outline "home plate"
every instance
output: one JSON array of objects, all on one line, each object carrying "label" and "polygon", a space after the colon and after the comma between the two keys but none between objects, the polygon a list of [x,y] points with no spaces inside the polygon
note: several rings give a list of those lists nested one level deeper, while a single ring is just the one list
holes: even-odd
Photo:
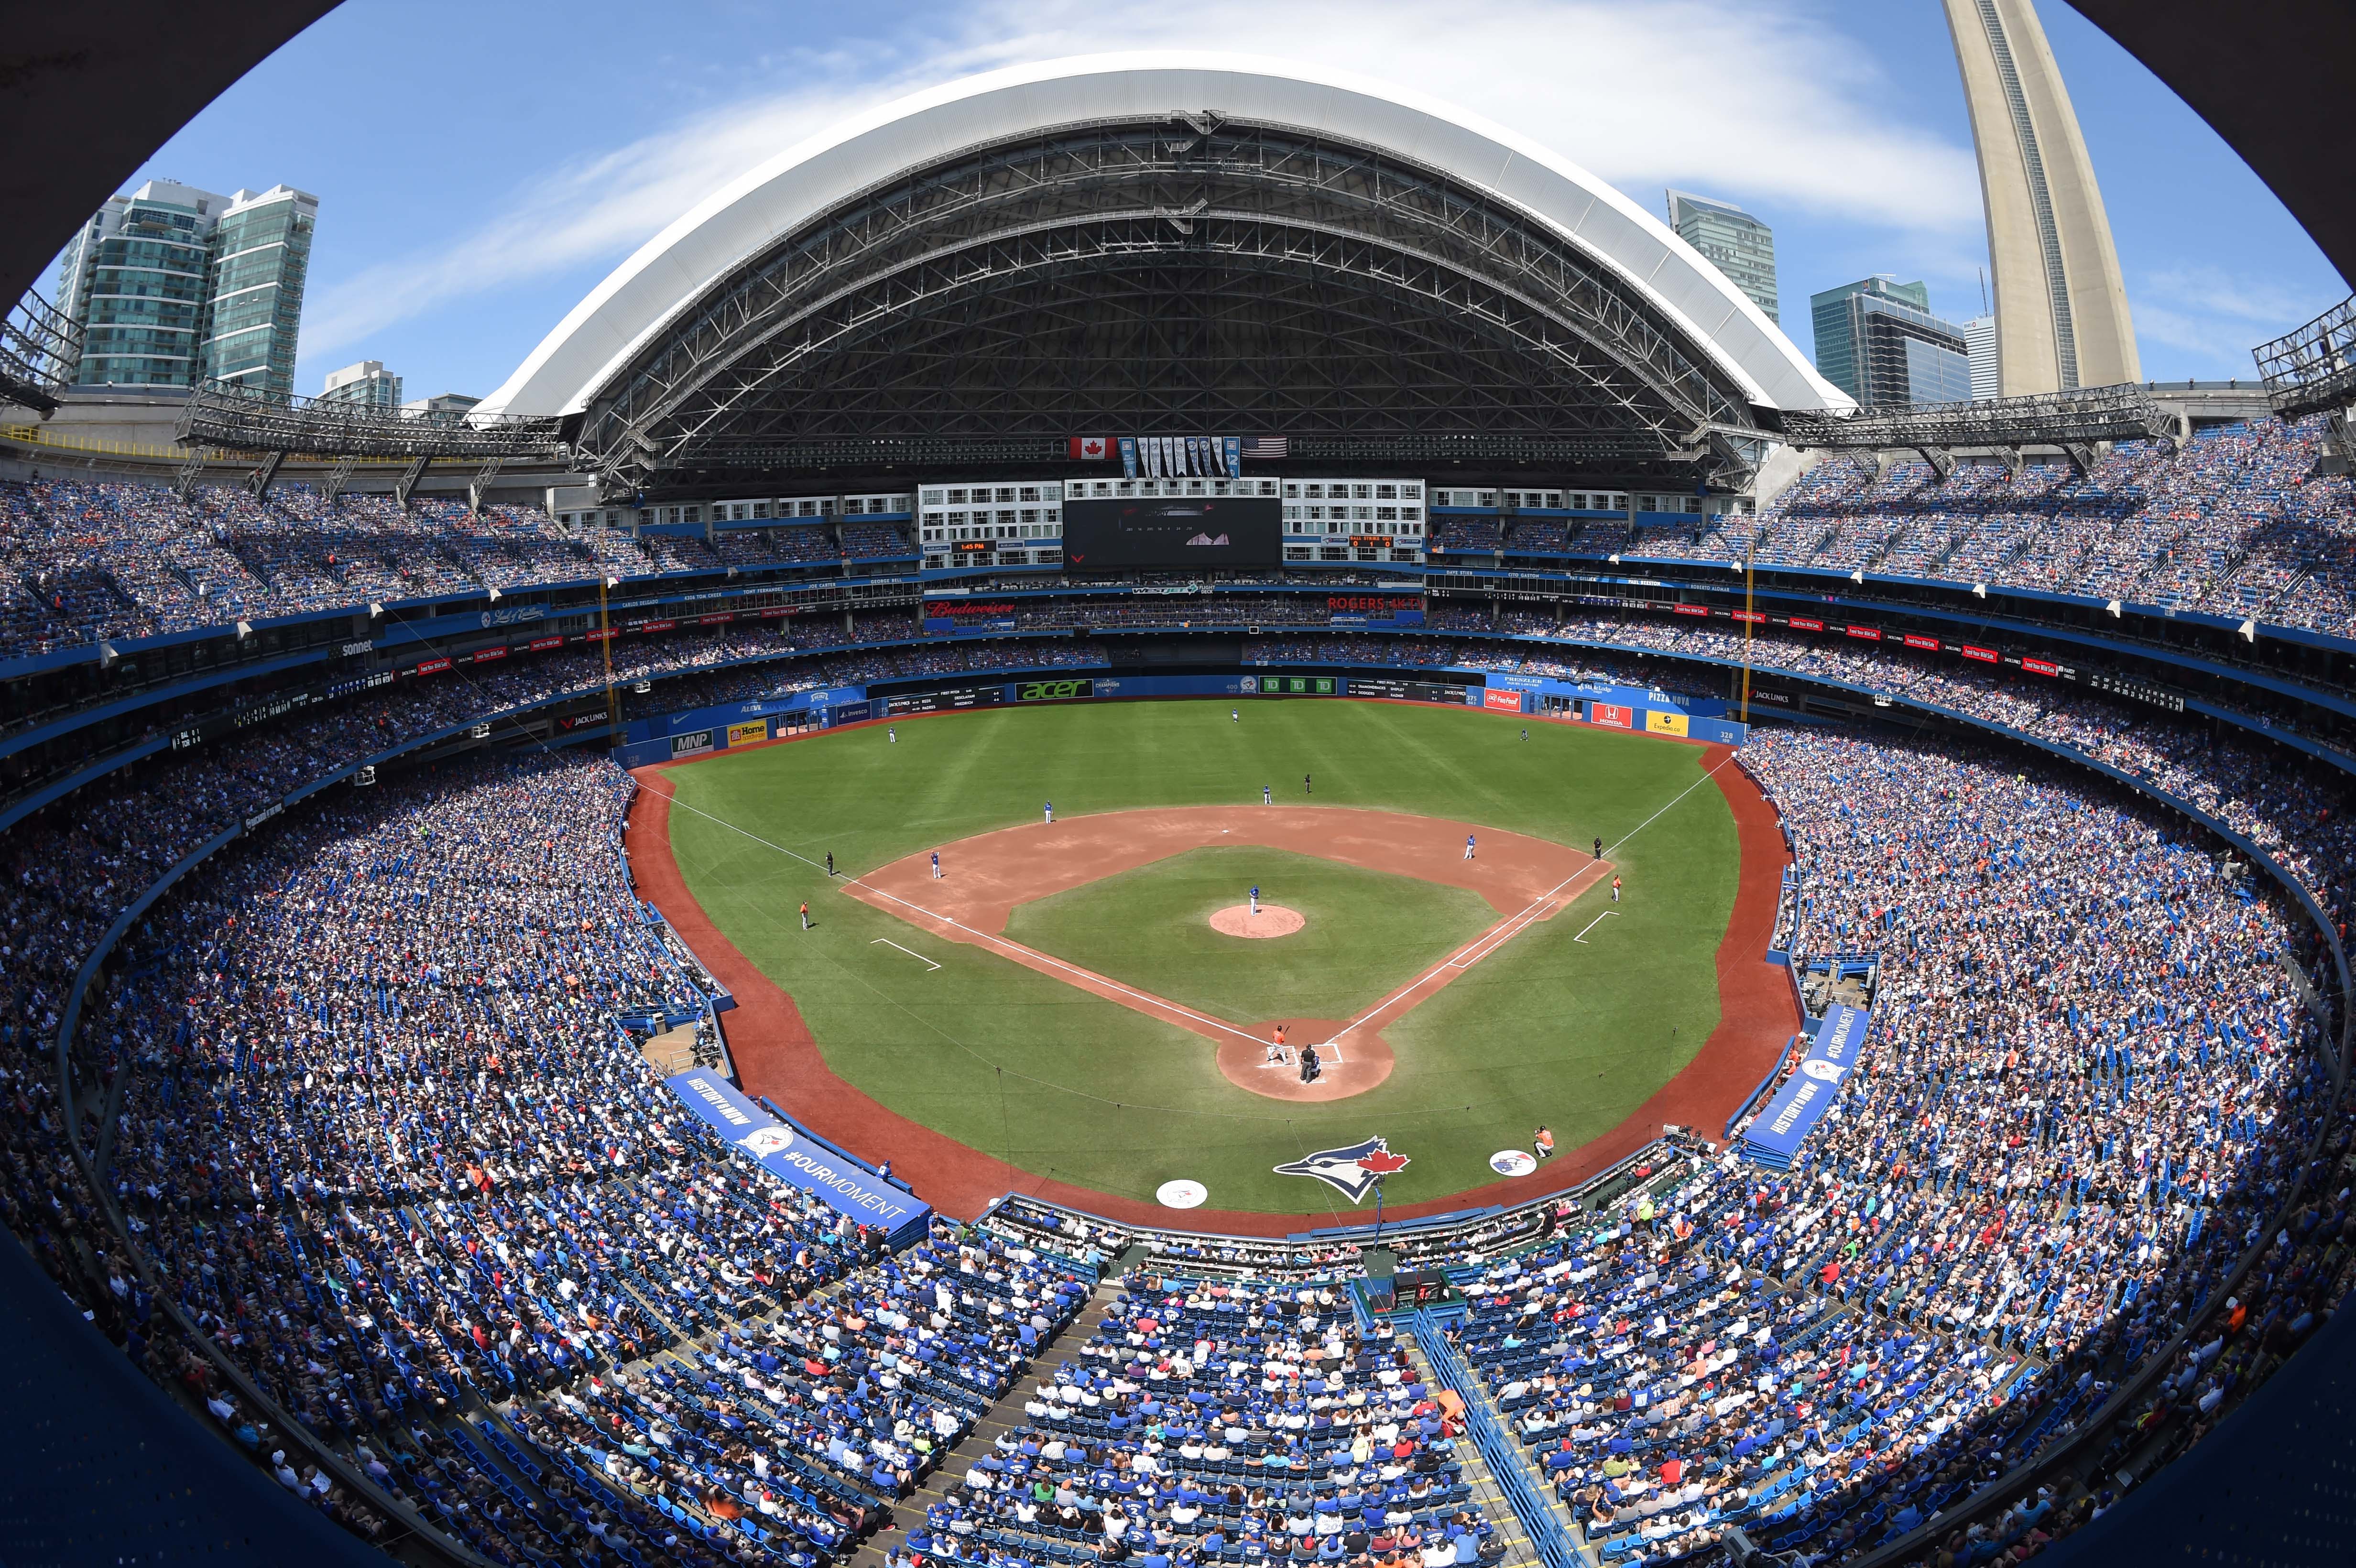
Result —
[{"label": "home plate", "polygon": [[1262,902],[1256,915],[1248,904],[1231,905],[1210,915],[1209,923],[1215,931],[1226,935],[1256,939],[1285,936],[1300,931],[1305,923],[1304,916],[1290,909]]},{"label": "home plate", "polygon": [[1162,1184],[1156,1190],[1156,1200],[1163,1206],[1174,1209],[1190,1209],[1201,1206],[1207,1199],[1207,1188],[1201,1182],[1190,1179],[1175,1179]]}]

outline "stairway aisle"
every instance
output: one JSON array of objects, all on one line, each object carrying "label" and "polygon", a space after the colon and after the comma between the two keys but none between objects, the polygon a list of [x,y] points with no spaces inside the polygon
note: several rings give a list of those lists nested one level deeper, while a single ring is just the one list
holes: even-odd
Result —
[{"label": "stairway aisle", "polygon": [[894,1523],[866,1541],[851,1560],[851,1568],[883,1568],[889,1557],[923,1521],[926,1509],[949,1496],[976,1460],[991,1451],[996,1438],[1002,1433],[1027,1424],[1022,1410],[1035,1390],[1047,1381],[1094,1334],[1122,1291],[1119,1276],[1108,1275],[1099,1283],[1078,1315],[1039,1351],[1029,1372],[978,1420],[971,1433],[926,1479],[915,1495],[894,1503]]},{"label": "stairway aisle", "polygon": [[[1455,1452],[1473,1499],[1506,1543],[1506,1553],[1498,1568],[1520,1568],[1539,1563],[1539,1555],[1505,1494],[1496,1481],[1480,1450],[1468,1434],[1457,1442]],[[1409,1359],[1428,1388],[1445,1387],[1414,1335],[1402,1332],[1401,1337],[1408,1348]]]},{"label": "stairway aisle", "polygon": [[[1505,1567],[1544,1561],[1507,1494],[1492,1472],[1485,1457],[1469,1433],[1458,1443],[1457,1453],[1475,1498],[1508,1543]],[[1535,1479],[1526,1490],[1542,1501],[1549,1520],[1582,1563],[1596,1563],[1601,1560],[1567,1508],[1549,1486]],[[1501,1430],[1510,1435],[1511,1425],[1477,1381],[1462,1392],[1470,1406],[1477,1400],[1479,1410]],[[1432,1387],[1447,1386],[1446,1380],[1439,1377],[1417,1336],[1406,1334],[1412,1361]]]}]

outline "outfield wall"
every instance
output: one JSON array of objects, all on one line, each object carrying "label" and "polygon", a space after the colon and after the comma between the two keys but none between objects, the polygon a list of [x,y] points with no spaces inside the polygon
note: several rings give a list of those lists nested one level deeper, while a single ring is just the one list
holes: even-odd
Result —
[{"label": "outfield wall", "polygon": [[1721,700],[1604,683],[1582,683],[1452,667],[1385,667],[1379,674],[1308,666],[1299,675],[1283,666],[1258,665],[1226,673],[1169,676],[1115,674],[1107,667],[978,671],[905,689],[906,681],[821,688],[690,709],[630,722],[615,758],[627,769],[703,755],[813,730],[937,712],[1054,703],[1177,698],[1334,698],[1419,701],[1569,720],[1608,728],[1740,747],[1749,727],[1724,717],[1728,705]]}]

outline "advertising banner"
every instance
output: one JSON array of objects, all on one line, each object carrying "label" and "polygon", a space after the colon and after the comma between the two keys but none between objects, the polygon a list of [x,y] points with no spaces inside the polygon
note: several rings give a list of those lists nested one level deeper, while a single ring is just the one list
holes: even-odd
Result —
[{"label": "advertising banner", "polygon": [[1483,707],[1488,709],[1518,712],[1524,711],[1525,695],[1518,690],[1489,688],[1483,691]]},{"label": "advertising banner", "polygon": [[1645,728],[1649,733],[1686,738],[1689,733],[1687,715],[1684,713],[1654,709],[1646,712]]},{"label": "advertising banner", "polygon": [[1938,637],[1909,633],[1903,635],[1903,645],[1908,648],[1936,652],[1941,648],[1941,641]]},{"label": "advertising banner", "polygon": [[1589,705],[1590,722],[1597,725],[1627,729],[1633,729],[1633,710],[1625,706],[1597,701]]},{"label": "advertising banner", "polygon": [[1979,662],[1993,663],[2000,662],[2000,656],[1994,650],[1969,645],[1960,645],[1960,650],[1966,658]]},{"label": "advertising banner", "polygon": [[712,1127],[723,1140],[749,1154],[768,1172],[793,1186],[812,1194],[861,1224],[882,1230],[895,1240],[905,1232],[921,1235],[929,1215],[929,1207],[911,1194],[817,1144],[799,1129],[754,1104],[715,1072],[698,1072],[676,1075],[664,1082],[688,1109]]},{"label": "advertising banner", "polygon": [[1837,1004],[1826,1012],[1805,1058],[1743,1136],[1746,1157],[1780,1168],[1789,1165],[1804,1138],[1830,1107],[1841,1084],[1857,1064],[1869,1020],[1869,1013]]},{"label": "advertising banner", "polygon": [[769,739],[769,722],[766,719],[744,722],[733,723],[726,728],[726,743],[730,748],[764,741]]},{"label": "advertising banner", "polygon": [[676,758],[702,753],[712,750],[712,731],[709,729],[702,729],[671,737],[671,755]]}]

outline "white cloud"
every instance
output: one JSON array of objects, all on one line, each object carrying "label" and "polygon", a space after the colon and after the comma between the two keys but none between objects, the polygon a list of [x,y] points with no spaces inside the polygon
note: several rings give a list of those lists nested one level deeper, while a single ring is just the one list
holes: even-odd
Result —
[{"label": "white cloud", "polygon": [[[2255,345],[2284,334],[2312,318],[2331,301],[2308,299],[2266,280],[2247,277],[2213,265],[2190,265],[2158,270],[2139,276],[2133,296],[2133,315],[2140,342],[2170,347],[2195,362],[2174,372],[2245,378],[2255,375],[2251,351]],[[2156,373],[2147,352],[2147,374]]]},{"label": "white cloud", "polygon": [[1211,0],[1183,8],[1127,9],[1114,26],[1102,5],[1074,0],[987,0],[933,29],[901,21],[889,39],[856,39],[788,61],[795,88],[700,114],[625,146],[533,176],[502,216],[316,288],[304,326],[305,354],[331,354],[448,302],[598,260],[621,258],[726,180],[849,113],[913,90],[999,66],[1115,48],[1193,48],[1229,42],[1250,52],[1342,67],[1465,105],[1564,153],[1657,211],[1660,186],[1676,183],[1751,205],[1956,240],[1976,230],[1981,208],[1970,151],[1874,106],[1889,87],[1860,45],[1810,13],[1738,0],[1605,5],[1599,0],[1503,0],[1436,8],[1419,0],[1318,0],[1280,6],[1264,0]]}]

